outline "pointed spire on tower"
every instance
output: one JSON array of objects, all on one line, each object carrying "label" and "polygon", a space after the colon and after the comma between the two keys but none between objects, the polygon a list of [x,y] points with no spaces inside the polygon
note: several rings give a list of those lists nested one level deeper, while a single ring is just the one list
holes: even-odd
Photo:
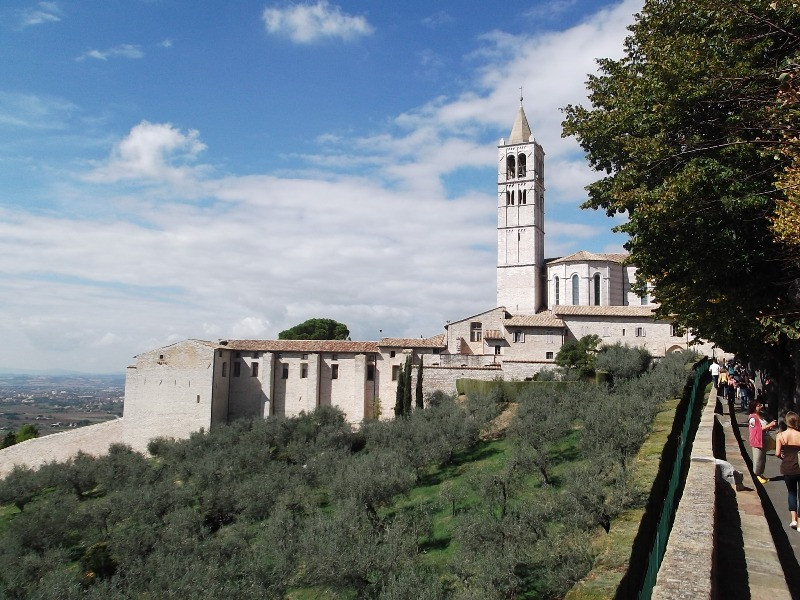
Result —
[{"label": "pointed spire on tower", "polygon": [[532,133],[525,114],[522,104],[523,99],[522,92],[522,87],[520,87],[520,104],[515,121],[510,134],[507,144],[513,144],[526,143],[530,140]]}]

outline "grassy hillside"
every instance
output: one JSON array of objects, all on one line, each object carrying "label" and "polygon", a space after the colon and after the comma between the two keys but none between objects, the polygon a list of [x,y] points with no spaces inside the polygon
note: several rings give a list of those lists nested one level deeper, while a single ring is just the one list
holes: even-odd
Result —
[{"label": "grassy hillside", "polygon": [[515,389],[516,409],[504,435],[484,442],[480,435],[508,405],[509,394],[502,384],[493,386],[461,403],[436,393],[424,409],[392,422],[371,422],[354,433],[336,410],[324,407],[298,418],[243,421],[179,442],[155,441],[149,460],[119,445],[100,460],[82,456],[66,464],[51,464],[37,471],[17,470],[0,483],[0,598],[293,598],[480,599],[561,597],[589,571],[612,519],[643,502],[647,492],[634,478],[635,457],[665,399],[679,395],[687,375],[684,357],[674,355],[641,378],[619,383],[613,390],[578,381],[570,386],[527,386]]}]

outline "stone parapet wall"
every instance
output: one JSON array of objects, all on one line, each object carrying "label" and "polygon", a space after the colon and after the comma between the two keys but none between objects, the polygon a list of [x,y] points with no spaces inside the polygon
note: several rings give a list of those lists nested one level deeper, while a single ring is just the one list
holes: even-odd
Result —
[{"label": "stone parapet wall", "polygon": [[[96,457],[105,454],[113,443],[124,443],[123,419],[115,419],[107,422],[87,426],[64,432],[56,433],[28,440],[4,449],[0,450],[0,477],[7,475],[15,465],[36,468],[53,461],[62,462],[74,457],[79,451]],[[141,452],[144,448],[135,448]]]},{"label": "stone parapet wall", "polygon": [[710,399],[703,410],[691,451],[691,460],[684,488],[652,596],[653,600],[670,600],[678,598],[690,598],[694,600],[710,599],[712,595],[715,546],[715,535],[716,478],[718,473],[715,463],[712,444],[712,434],[715,421],[715,401]]},{"label": "stone parapet wall", "polygon": [[[499,377],[503,377],[503,371],[498,368],[489,367],[477,368],[443,367],[425,366],[423,373],[423,391],[426,395],[435,391],[440,390],[448,394],[456,394],[456,380],[463,378],[485,380],[492,380]],[[416,385],[416,370],[412,370],[412,390]]]}]

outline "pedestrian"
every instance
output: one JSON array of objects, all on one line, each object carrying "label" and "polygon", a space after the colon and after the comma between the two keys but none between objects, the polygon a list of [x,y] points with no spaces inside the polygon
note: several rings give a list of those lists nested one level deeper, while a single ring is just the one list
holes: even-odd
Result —
[{"label": "pedestrian", "polygon": [[788,506],[791,516],[790,528],[798,530],[798,489],[800,485],[800,466],[798,462],[798,451],[800,451],[800,416],[794,412],[788,412],[785,416],[786,430],[779,433],[776,440],[776,456],[780,456],[781,460],[780,471],[784,478],[788,494]]},{"label": "pedestrian", "polygon": [[761,413],[762,413],[764,406],[754,399],[750,401],[749,407],[750,415],[748,420],[749,434],[749,439],[753,452],[753,472],[762,484],[768,483],[769,479],[763,477],[766,461],[766,453],[772,440],[768,433],[776,428],[777,422],[774,420],[768,423]]},{"label": "pedestrian", "polygon": [[714,358],[710,365],[709,370],[711,374],[714,389],[717,390],[718,384],[718,380],[720,372],[720,366]]},{"label": "pedestrian", "polygon": [[717,392],[717,398],[722,397],[723,399],[727,399],[728,375],[727,369],[722,368],[719,374]]}]

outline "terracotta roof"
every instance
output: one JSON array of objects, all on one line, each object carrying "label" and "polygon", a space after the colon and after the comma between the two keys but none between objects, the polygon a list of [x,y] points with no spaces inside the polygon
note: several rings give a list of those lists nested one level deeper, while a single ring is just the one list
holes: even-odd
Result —
[{"label": "terracotta roof", "polygon": [[486,330],[484,334],[484,340],[501,340],[505,339],[500,330]]},{"label": "terracotta roof", "polygon": [[650,306],[590,306],[559,305],[553,308],[553,312],[560,316],[602,316],[625,317],[653,317],[655,309],[655,307]]},{"label": "terracotta roof", "polygon": [[419,348],[441,348],[445,347],[445,334],[440,334],[427,338],[382,338],[378,344],[381,347]]},{"label": "terracotta roof", "polygon": [[379,352],[378,342],[368,341],[322,340],[219,340],[217,347],[240,351],[287,352],[317,352],[350,353],[358,354]]},{"label": "terracotta roof", "polygon": [[586,251],[580,251],[567,256],[554,259],[548,262],[548,264],[556,264],[572,262],[577,262],[596,261],[621,263],[628,258],[628,254],[624,253],[593,253]]},{"label": "terracotta roof", "polygon": [[559,328],[564,327],[564,322],[551,311],[545,311],[532,315],[517,315],[503,321],[505,328],[514,327],[554,327]]}]

